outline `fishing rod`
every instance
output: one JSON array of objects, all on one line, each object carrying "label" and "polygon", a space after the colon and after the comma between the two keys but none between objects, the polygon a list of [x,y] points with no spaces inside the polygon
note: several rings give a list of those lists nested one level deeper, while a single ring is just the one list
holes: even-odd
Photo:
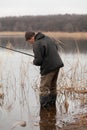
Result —
[{"label": "fishing rod", "polygon": [[20,51],[6,47],[0,45],[0,47],[6,49],[16,52],[26,55],[33,57],[34,57],[34,55]]}]

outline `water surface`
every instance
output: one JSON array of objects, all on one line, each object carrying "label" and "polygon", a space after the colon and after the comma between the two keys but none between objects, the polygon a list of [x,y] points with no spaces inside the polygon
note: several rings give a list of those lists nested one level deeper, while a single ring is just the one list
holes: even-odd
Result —
[{"label": "water surface", "polygon": [[[40,79],[40,76],[39,67],[37,67],[32,64],[33,58],[28,56],[17,53],[10,51],[1,49],[0,52],[0,93],[5,95],[4,96],[0,98],[0,130],[8,130],[19,121],[26,121],[27,124],[26,127],[17,126],[13,129],[18,130],[24,129],[27,130],[45,130],[43,129],[50,130],[58,130],[58,128],[59,127],[55,126],[60,124],[66,126],[66,125],[76,121],[79,120],[78,114],[79,115],[83,115],[87,113],[87,92],[86,94],[87,86],[87,78],[86,80],[87,74],[87,60],[84,60],[87,58],[87,54],[85,53],[64,53],[60,52],[60,54],[65,66],[60,71],[58,79],[58,93],[56,105],[56,119],[54,115],[54,117],[56,121],[56,125],[51,123],[44,126],[40,126],[40,125],[36,126],[35,123],[40,121],[40,112],[39,95],[38,91]],[[29,47],[31,48],[27,50],[20,50],[32,54],[33,54],[32,50],[30,49],[33,47]],[[47,117],[45,112],[45,117]],[[65,105],[68,104],[68,106]]]}]

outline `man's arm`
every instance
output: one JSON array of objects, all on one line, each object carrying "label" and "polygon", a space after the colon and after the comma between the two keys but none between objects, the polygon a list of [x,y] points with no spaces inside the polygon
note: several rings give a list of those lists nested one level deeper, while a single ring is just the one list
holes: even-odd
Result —
[{"label": "man's arm", "polygon": [[41,54],[41,52],[40,45],[36,43],[35,43],[33,47],[34,57],[33,64],[39,66],[42,64],[43,58]]}]

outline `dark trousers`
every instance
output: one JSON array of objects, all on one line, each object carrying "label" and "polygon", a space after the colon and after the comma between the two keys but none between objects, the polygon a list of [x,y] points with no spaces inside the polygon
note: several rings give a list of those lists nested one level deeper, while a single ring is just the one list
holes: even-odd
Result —
[{"label": "dark trousers", "polygon": [[41,76],[40,89],[40,103],[41,107],[44,107],[55,106],[57,93],[56,91],[57,87],[57,81],[59,70],[60,69],[57,69],[43,76]]}]

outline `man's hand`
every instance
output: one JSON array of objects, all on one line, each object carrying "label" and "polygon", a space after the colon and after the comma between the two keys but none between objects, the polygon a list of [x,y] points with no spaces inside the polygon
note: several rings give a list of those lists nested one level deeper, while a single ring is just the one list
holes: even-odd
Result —
[{"label": "man's hand", "polygon": [[31,60],[29,63],[33,65],[33,61]]}]

